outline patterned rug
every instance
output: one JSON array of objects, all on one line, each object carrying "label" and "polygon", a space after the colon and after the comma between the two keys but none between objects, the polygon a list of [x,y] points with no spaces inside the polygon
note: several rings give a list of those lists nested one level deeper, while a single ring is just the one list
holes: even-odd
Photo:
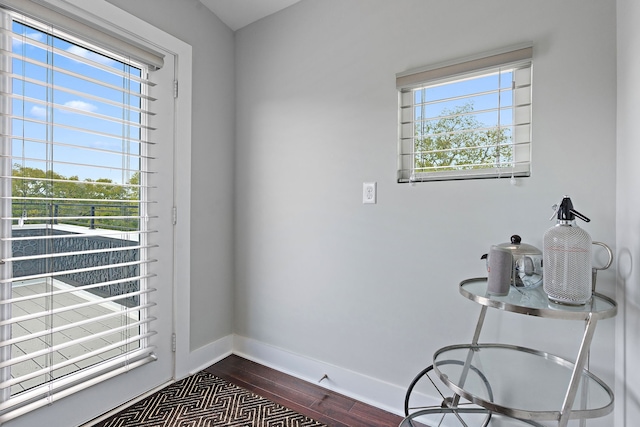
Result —
[{"label": "patterned rug", "polygon": [[327,427],[322,424],[242,388],[227,382],[205,371],[203,371],[170,385],[97,425],[101,427],[204,427],[224,426],[245,427]]}]

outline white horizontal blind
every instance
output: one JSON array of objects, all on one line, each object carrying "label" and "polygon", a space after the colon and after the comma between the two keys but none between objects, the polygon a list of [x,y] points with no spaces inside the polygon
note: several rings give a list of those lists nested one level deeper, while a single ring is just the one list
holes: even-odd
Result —
[{"label": "white horizontal blind", "polygon": [[406,182],[523,176],[530,176],[531,128],[531,69],[532,47],[517,49],[401,74],[396,77],[399,94],[399,141],[398,182]]},{"label": "white horizontal blind", "polygon": [[12,11],[3,10],[0,43],[2,66],[0,71],[2,151],[0,169],[0,245],[2,262],[0,269],[0,421],[9,413],[23,412],[155,359],[149,339],[154,333],[148,309],[153,306],[147,281],[150,277],[149,236],[157,231],[148,228],[148,205],[155,202],[147,197],[150,158],[147,154],[151,129],[147,124],[153,98],[148,96],[147,66],[83,41],[52,26]]},{"label": "white horizontal blind", "polygon": [[[85,41],[93,45],[102,47],[136,61],[158,69],[162,67],[164,56],[158,52],[135,42],[129,37],[124,37],[120,34],[113,32],[107,33],[105,28],[95,28],[91,22],[82,19],[83,10],[76,10],[73,16],[69,16],[69,12],[41,0],[0,0],[0,5],[10,10],[15,10],[26,16],[37,19],[46,19],[47,23],[56,28],[64,29],[67,34],[79,36]],[[65,5],[65,9],[69,9],[70,5]]]}]

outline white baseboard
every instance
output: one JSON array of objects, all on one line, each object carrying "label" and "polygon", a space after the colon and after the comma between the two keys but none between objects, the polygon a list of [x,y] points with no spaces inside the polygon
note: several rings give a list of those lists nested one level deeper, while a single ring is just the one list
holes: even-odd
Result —
[{"label": "white baseboard", "polygon": [[188,356],[188,375],[194,374],[208,367],[233,353],[233,344],[234,340],[233,335],[228,335],[207,345],[190,352]]},{"label": "white baseboard", "polygon": [[217,362],[233,353],[239,356],[328,389],[365,403],[404,417],[403,407],[406,387],[393,384],[344,368],[327,363],[255,340],[237,335],[229,335],[189,353],[188,358],[188,374],[193,374]]},{"label": "white baseboard", "polygon": [[[354,371],[330,364],[276,347],[248,338],[237,335],[229,335],[191,352],[188,356],[188,373],[183,373],[182,377],[193,374],[202,370],[230,355],[234,354],[303,380],[336,392],[365,403],[404,417],[403,409],[406,386],[398,386]],[[137,399],[111,411],[107,416],[123,409],[147,395]],[[93,420],[88,426],[100,420]],[[156,391],[152,390],[148,394]]]},{"label": "white baseboard", "polygon": [[[404,399],[406,388],[385,382],[378,379],[343,368],[329,364],[245,337],[233,335],[233,353],[250,360],[336,392],[395,414],[403,416]],[[325,374],[328,378],[322,379]]]}]

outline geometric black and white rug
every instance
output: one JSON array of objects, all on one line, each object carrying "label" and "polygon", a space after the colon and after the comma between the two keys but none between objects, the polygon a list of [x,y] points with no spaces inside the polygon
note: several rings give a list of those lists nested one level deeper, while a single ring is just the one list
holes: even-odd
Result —
[{"label": "geometric black and white rug", "polygon": [[325,425],[269,400],[219,378],[205,371],[196,374],[170,385],[97,425],[104,427],[213,427],[222,426],[245,427],[324,427]]}]

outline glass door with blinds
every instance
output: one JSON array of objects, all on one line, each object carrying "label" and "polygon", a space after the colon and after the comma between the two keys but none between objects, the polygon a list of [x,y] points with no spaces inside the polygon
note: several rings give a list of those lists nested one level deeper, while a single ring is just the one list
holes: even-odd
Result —
[{"label": "glass door with blinds", "polygon": [[[171,195],[171,189],[157,187],[157,176],[172,175],[170,166],[155,172],[154,91],[149,67],[35,20],[3,10],[1,95],[2,99],[1,213],[0,318],[0,415],[37,408],[67,394],[152,361],[158,357],[155,343],[158,323],[156,289],[159,233],[158,206],[172,202],[152,199],[158,194]],[[170,286],[159,294],[166,299],[172,293]],[[170,372],[166,371],[157,377],[170,379]]]}]

